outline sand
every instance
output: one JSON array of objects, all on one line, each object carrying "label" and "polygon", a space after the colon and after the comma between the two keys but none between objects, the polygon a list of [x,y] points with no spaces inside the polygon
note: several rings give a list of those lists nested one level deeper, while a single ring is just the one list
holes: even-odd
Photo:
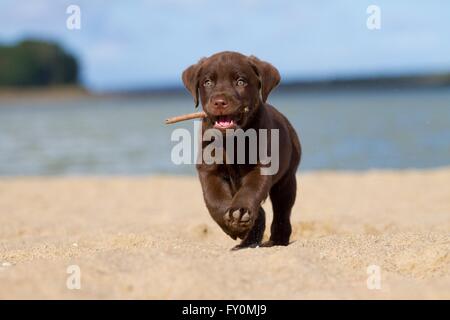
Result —
[{"label": "sand", "polygon": [[[237,243],[226,236],[214,223],[205,210],[197,177],[118,177],[0,178],[0,298],[87,299],[308,299],[312,298],[335,299],[406,299],[450,299],[450,168],[429,170],[346,172],[319,172],[300,174],[298,197],[292,218],[294,230],[291,244],[287,247],[261,248],[229,251]],[[68,268],[71,264],[78,266],[81,273],[79,290],[67,288]],[[379,266],[379,288],[367,285],[369,265]],[[270,218],[270,201],[264,205]]]}]

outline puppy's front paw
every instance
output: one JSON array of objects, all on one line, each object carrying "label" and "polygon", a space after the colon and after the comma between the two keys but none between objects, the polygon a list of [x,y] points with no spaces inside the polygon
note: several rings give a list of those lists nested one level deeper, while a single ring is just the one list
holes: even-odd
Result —
[{"label": "puppy's front paw", "polygon": [[237,236],[241,238],[249,231],[254,221],[253,222],[251,211],[245,208],[230,208],[226,213],[224,217],[224,221],[226,226]]}]

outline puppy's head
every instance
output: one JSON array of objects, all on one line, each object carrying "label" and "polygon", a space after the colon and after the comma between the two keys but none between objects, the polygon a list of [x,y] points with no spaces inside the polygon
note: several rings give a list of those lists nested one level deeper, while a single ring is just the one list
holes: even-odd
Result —
[{"label": "puppy's head", "polygon": [[278,70],[268,63],[260,60],[253,56],[247,56],[234,52],[222,52],[200,60],[197,64],[191,66],[184,71],[182,77],[184,84],[194,97],[194,102],[197,107],[200,99],[204,110],[208,114],[207,121],[216,128],[223,130],[228,129],[245,128],[256,111],[264,105],[271,90],[278,85],[280,78]]}]

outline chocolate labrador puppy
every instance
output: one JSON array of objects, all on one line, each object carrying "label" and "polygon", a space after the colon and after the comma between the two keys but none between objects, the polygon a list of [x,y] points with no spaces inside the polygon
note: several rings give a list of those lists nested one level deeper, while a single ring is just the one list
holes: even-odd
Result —
[{"label": "chocolate labrador puppy", "polygon": [[[243,241],[233,249],[259,246],[288,245],[291,232],[290,216],[296,195],[296,173],[301,157],[301,146],[295,130],[286,118],[272,106],[266,103],[269,93],[280,83],[280,74],[274,66],[253,56],[247,56],[234,52],[221,52],[202,59],[196,64],[191,66],[184,71],[182,77],[184,84],[194,98],[195,105],[198,106],[200,100],[207,117],[202,120],[202,131],[214,129],[224,133],[224,139],[230,136],[229,130],[244,131],[254,129],[258,132],[270,132],[276,129],[279,141],[273,141],[273,136],[268,137],[271,157],[278,157],[278,170],[272,174],[263,174],[262,169],[268,165],[262,163],[259,153],[256,163],[250,163],[248,154],[243,163],[229,162],[208,164],[204,162],[197,164],[197,168],[205,202],[211,216],[227,234],[234,239],[239,238]],[[261,205],[269,195],[271,200],[274,214],[269,241],[261,244],[265,227],[265,213]],[[251,148],[260,149],[260,145],[247,139],[244,151],[249,152]],[[273,142],[280,143],[279,154],[274,154]],[[212,142],[202,141],[202,150]],[[225,154],[230,153],[224,146]]]}]

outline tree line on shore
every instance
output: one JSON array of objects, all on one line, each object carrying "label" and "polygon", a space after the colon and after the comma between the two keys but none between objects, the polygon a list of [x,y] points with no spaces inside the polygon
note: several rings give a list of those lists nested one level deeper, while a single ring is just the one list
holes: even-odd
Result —
[{"label": "tree line on shore", "polygon": [[25,40],[12,46],[0,45],[0,87],[30,87],[41,86],[64,85],[74,85],[78,84],[79,78],[79,65],[77,59],[71,54],[65,51],[62,47],[55,43],[35,40]]}]

